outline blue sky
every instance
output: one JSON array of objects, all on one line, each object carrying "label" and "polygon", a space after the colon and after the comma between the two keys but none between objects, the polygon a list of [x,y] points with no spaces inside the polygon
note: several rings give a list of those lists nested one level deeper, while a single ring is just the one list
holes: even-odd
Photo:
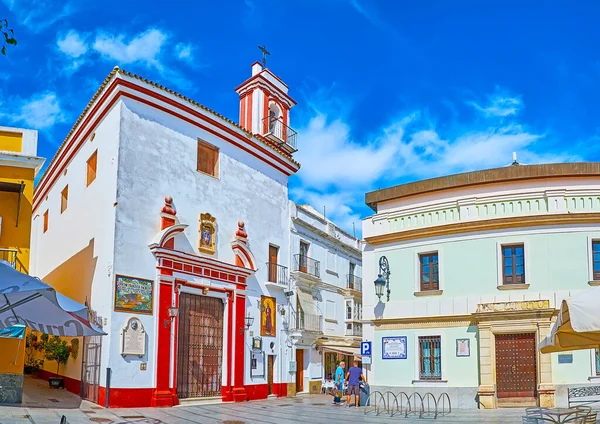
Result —
[{"label": "blue sky", "polygon": [[296,156],[303,168],[289,183],[292,199],[312,204],[351,232],[353,221],[360,229],[360,219],[371,213],[364,203],[364,192],[418,179],[509,164],[515,150],[521,163],[532,163],[599,159],[600,33],[597,24],[600,7],[596,2],[436,1],[350,0],[234,0],[155,3],[131,0],[92,2],[70,1],[0,0],[0,17],[8,18],[20,43],[0,59],[0,124],[30,127],[40,130],[39,154],[50,159],[104,77],[117,65],[174,89],[237,121],[239,103],[233,88],[249,77],[251,63],[261,58],[256,45],[265,44],[271,53],[267,66],[290,86],[290,93],[298,102],[291,115],[292,125],[299,133],[299,151]]}]

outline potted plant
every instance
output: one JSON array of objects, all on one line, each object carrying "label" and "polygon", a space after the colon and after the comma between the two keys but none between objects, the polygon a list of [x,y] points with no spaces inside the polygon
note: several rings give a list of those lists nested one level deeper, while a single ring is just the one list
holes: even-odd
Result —
[{"label": "potted plant", "polygon": [[26,337],[26,346],[25,351],[26,357],[24,369],[24,374],[34,375],[40,370],[42,366],[44,361],[40,359],[36,359],[35,355],[38,348],[39,344],[37,336],[33,333],[29,332]]},{"label": "potted plant", "polygon": [[49,385],[53,388],[64,388],[64,378],[60,377],[58,373],[59,373],[60,364],[66,364],[70,354],[69,348],[66,341],[62,340],[57,336],[53,336],[52,338],[48,338],[46,342],[43,343],[43,348],[46,360],[51,361],[57,361],[57,377],[53,377],[49,378]]}]

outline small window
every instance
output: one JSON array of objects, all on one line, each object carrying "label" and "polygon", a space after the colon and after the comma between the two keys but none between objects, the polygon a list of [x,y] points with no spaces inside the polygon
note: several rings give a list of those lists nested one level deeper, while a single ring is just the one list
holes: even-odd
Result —
[{"label": "small window", "polygon": [[48,229],[48,210],[45,211],[43,215],[43,232],[45,233]]},{"label": "small window", "polygon": [[420,291],[439,290],[438,252],[426,254],[419,254],[420,266]]},{"label": "small window", "polygon": [[524,259],[524,246],[522,243],[517,245],[510,245],[502,246],[503,284],[525,284]]},{"label": "small window", "polygon": [[600,280],[600,240],[595,240],[593,241],[592,242],[592,248],[593,274],[593,280]]},{"label": "small window", "polygon": [[595,366],[596,375],[599,376],[600,376],[600,349],[596,348],[595,351],[595,360],[596,368]]},{"label": "small window", "polygon": [[96,179],[97,171],[97,149],[90,157],[87,161],[87,173],[86,186],[88,186]]},{"label": "small window", "polygon": [[67,209],[68,201],[68,185],[64,187],[64,188],[61,192],[61,214]]},{"label": "small window", "polygon": [[441,380],[441,336],[428,336],[426,337],[419,337],[419,355],[420,367],[419,380]]},{"label": "small window", "polygon": [[347,320],[351,320],[352,318],[352,305],[351,301],[346,301],[346,318]]},{"label": "small window", "polygon": [[218,177],[218,169],[219,149],[212,145],[198,139],[197,171],[202,173],[207,174],[216,178]]},{"label": "small window", "polygon": [[362,319],[362,305],[359,303],[355,303],[354,308],[354,320],[357,321],[361,321]]}]

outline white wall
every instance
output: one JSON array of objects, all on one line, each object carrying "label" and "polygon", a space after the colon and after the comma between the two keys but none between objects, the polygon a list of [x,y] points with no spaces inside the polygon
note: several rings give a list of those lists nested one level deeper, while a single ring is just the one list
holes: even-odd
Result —
[{"label": "white wall", "polygon": [[[130,100],[125,100],[122,109],[121,137],[115,243],[115,273],[153,279],[156,271],[156,261],[147,246],[159,230],[159,215],[166,194],[173,196],[179,222],[188,224],[185,234],[192,250],[197,251],[199,214],[208,212],[217,218],[217,252],[214,257],[233,264],[235,260],[230,244],[241,220],[245,222],[250,247],[256,259],[258,270],[248,281],[247,294],[247,309],[255,319],[251,329],[257,337],[260,333],[260,317],[258,303],[261,294],[276,296],[278,304],[285,304],[286,300],[281,290],[269,292],[264,286],[267,279],[268,245],[272,243],[280,246],[280,264],[289,266],[288,233],[288,204],[287,177],[259,160],[211,134],[156,110]],[[137,361],[128,362],[120,357],[116,343],[111,349],[111,366],[113,370],[112,387],[152,387],[155,370],[156,321],[153,316],[142,316],[142,321],[149,335],[147,371],[140,371]],[[197,137],[220,148],[219,179],[196,172]],[[114,313],[115,318],[110,330],[116,335],[130,314]],[[273,353],[280,355],[278,343],[281,338],[263,337],[263,347],[266,352],[271,341],[277,342]],[[282,363],[287,373],[287,362],[281,359],[276,361],[275,382],[279,381]],[[256,379],[250,380],[249,361],[246,361],[246,384],[266,383]],[[278,330],[281,330],[281,316],[277,315]],[[250,344],[250,338],[247,333],[247,349]]]},{"label": "white wall", "polygon": [[[78,298],[76,294],[86,290],[80,286],[90,282],[80,281],[89,270],[93,278],[91,285],[90,307],[101,316],[110,320],[113,302],[114,265],[113,261],[117,167],[119,156],[119,125],[121,108],[118,103],[106,116],[96,129],[94,140],[85,143],[50,190],[33,215],[31,239],[31,256],[30,273],[43,279],[56,268],[63,267],[70,270],[73,262],[78,267],[81,259],[90,269],[75,269],[69,281],[60,284],[66,289],[59,288],[65,295],[70,296],[83,303],[86,299]],[[97,179],[86,188],[87,160],[97,148]],[[102,343],[101,385],[105,385],[105,370],[112,337],[105,336]],[[68,183],[68,208],[61,215],[61,192]],[[49,222],[48,231],[43,234],[43,213],[48,210]]]}]

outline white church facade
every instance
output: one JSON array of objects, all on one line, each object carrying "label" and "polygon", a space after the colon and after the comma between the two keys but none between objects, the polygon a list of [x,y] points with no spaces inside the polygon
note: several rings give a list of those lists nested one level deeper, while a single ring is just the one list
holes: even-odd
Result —
[{"label": "white church facade", "polygon": [[33,204],[31,274],[50,281],[61,292],[91,307],[93,320],[109,334],[100,340],[83,340],[81,363],[64,368],[66,387],[105,407],[172,406],[194,398],[220,398],[224,401],[243,401],[285,395],[296,390],[293,326],[284,311],[297,301],[294,287],[281,288],[279,278],[288,278],[293,255],[290,247],[291,217],[287,180],[301,168],[293,156],[296,151],[296,134],[290,127],[290,110],[295,104],[285,84],[268,69],[255,62],[251,77],[235,89],[240,98],[239,125],[176,92],[118,68],[110,73],[74,125],[38,184]]}]

